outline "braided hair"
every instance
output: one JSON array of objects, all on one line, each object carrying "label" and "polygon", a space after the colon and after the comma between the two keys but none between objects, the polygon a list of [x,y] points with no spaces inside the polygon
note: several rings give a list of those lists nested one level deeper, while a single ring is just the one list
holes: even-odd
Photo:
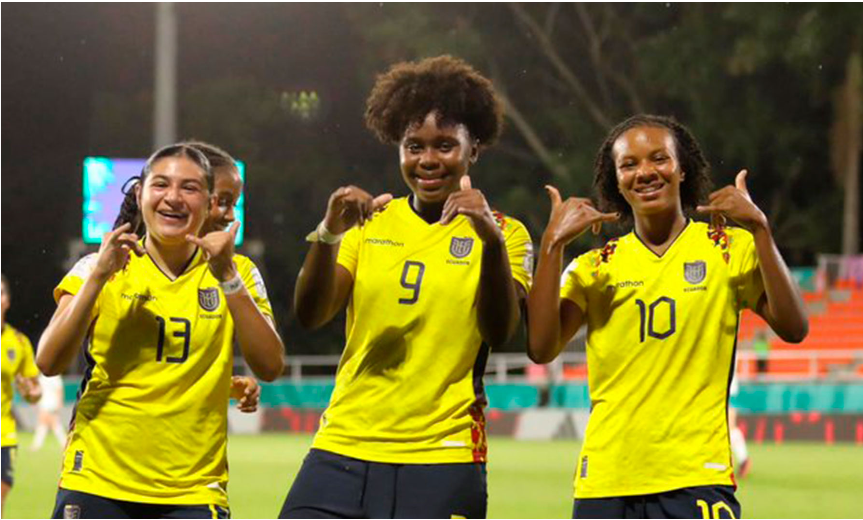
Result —
[{"label": "braided hair", "polygon": [[699,203],[704,200],[712,187],[712,183],[709,176],[710,166],[703,153],[699,144],[688,128],[678,122],[673,117],[641,114],[630,117],[612,129],[598,151],[594,166],[594,188],[596,189],[602,211],[609,212],[618,212],[626,218],[632,218],[632,209],[619,190],[613,151],[614,144],[619,137],[629,130],[638,127],[656,127],[668,129],[673,138],[681,171],[685,173],[685,177],[680,186],[681,203],[684,211],[692,212]]},{"label": "braided hair", "polygon": [[146,229],[140,209],[138,205],[135,187],[139,185],[143,186],[155,163],[162,159],[172,157],[184,157],[189,159],[204,171],[208,189],[212,191],[214,184],[213,168],[206,155],[197,148],[188,143],[178,143],[163,147],[150,156],[144,166],[140,175],[131,178],[121,187],[124,198],[118,215],[114,222],[113,230],[127,223],[131,224],[131,231],[139,236],[146,234]]}]

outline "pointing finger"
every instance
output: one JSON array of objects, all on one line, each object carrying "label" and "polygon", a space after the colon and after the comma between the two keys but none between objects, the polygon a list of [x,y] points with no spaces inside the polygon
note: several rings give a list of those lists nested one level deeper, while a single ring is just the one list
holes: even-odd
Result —
[{"label": "pointing finger", "polygon": [[460,180],[460,188],[463,192],[464,191],[472,189],[472,184],[469,175],[464,175]]},{"label": "pointing finger", "polygon": [[239,221],[235,221],[229,230],[229,234],[230,233],[232,238],[235,240],[240,226],[240,222]]},{"label": "pointing finger", "polygon": [[393,199],[392,195],[388,193],[380,195],[373,200],[372,204],[374,212],[380,210]]},{"label": "pointing finger", "polygon": [[545,188],[549,195],[552,204],[552,208],[556,208],[558,206],[562,203],[562,199],[560,194],[558,190],[554,186],[546,185]]},{"label": "pointing finger", "polygon": [[745,193],[748,193],[747,185],[746,184],[746,180],[748,173],[747,169],[742,169],[737,175],[735,181],[735,187]]}]

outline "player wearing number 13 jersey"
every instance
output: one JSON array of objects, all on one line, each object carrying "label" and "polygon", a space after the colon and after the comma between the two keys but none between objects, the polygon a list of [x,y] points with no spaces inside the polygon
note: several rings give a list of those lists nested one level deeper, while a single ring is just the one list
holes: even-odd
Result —
[{"label": "player wearing number 13 jersey", "polygon": [[227,515],[227,405],[236,388],[232,383],[234,337],[257,376],[271,380],[282,370],[282,344],[272,325],[272,312],[260,274],[249,259],[232,253],[236,227],[198,237],[212,203],[213,174],[205,154],[183,144],[160,149],[148,162],[137,190],[146,236],[139,240],[126,223],[104,237],[99,253],[82,258],[54,290],[59,307],[40,343],[38,362],[45,373],[60,372],[82,342],[88,367],[82,382],[65,453],[54,516],[82,518],[167,517],[210,517]]},{"label": "player wearing number 13 jersey", "polygon": [[[665,116],[636,116],[615,127],[598,154],[596,184],[606,213],[599,212],[588,199],[571,198],[564,202],[555,188],[548,187],[553,209],[544,237],[535,284],[529,299],[529,354],[537,363],[553,360],[582,324],[587,324],[588,375],[592,409],[575,477],[574,518],[727,518],[741,515],[735,496],[727,417],[728,392],[733,366],[739,313],[746,307],[757,311],[784,340],[799,341],[806,335],[807,323],[801,298],[773,242],[766,217],[750,199],[742,171],[735,184],[712,193],[708,205],[697,206],[708,184],[707,165],[696,141],[685,127]],[[579,257],[560,275],[563,247],[586,230],[626,216],[634,221],[633,231]],[[695,222],[686,218],[683,210],[712,214],[713,224]],[[726,216],[746,229],[726,227]]]},{"label": "player wearing number 13 jersey", "polygon": [[482,148],[494,142],[500,130],[501,107],[488,80],[460,60],[444,56],[413,63],[397,64],[380,77],[368,101],[366,123],[385,142],[398,146],[402,176],[412,194],[395,200],[388,194],[375,197],[352,185],[333,192],[323,222],[309,238],[313,242],[296,286],[295,305],[300,322],[312,328],[323,324],[347,305],[346,343],[336,378],[336,387],[314,443],[282,508],[281,518],[419,518],[485,517],[487,498],[485,471],[486,447],[482,378],[489,349],[509,339],[519,320],[519,304],[531,285],[531,241],[522,223],[491,211],[482,192],[473,188],[468,172]]}]

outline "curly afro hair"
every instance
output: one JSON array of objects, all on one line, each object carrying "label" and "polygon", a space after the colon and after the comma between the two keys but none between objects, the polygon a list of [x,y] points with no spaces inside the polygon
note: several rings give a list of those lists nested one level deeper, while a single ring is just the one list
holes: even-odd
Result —
[{"label": "curly afro hair", "polygon": [[448,55],[444,55],[415,62],[402,62],[391,67],[386,73],[379,75],[368,99],[365,120],[367,126],[383,143],[398,144],[410,125],[422,123],[429,113],[434,112],[438,114],[438,124],[465,124],[472,138],[484,146],[492,145],[501,134],[503,123],[503,106],[491,82],[462,60]]},{"label": "curly afro hair", "polygon": [[691,213],[700,202],[704,200],[711,189],[712,182],[709,176],[710,166],[696,140],[688,128],[678,122],[673,117],[641,114],[627,119],[613,128],[600,148],[595,160],[594,171],[594,186],[597,192],[602,210],[609,212],[619,212],[626,218],[632,218],[632,209],[618,189],[616,170],[612,149],[617,139],[628,130],[638,127],[656,127],[668,129],[674,139],[677,156],[681,170],[686,175],[680,186],[681,201],[684,212]]}]

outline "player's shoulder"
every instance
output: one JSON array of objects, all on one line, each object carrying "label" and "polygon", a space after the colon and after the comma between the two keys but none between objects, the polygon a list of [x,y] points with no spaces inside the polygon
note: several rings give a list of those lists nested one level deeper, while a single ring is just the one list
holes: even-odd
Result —
[{"label": "player's shoulder", "polygon": [[715,226],[711,224],[702,222],[695,222],[700,236],[706,238],[707,244],[722,251],[724,257],[728,260],[732,254],[736,253],[741,254],[749,249],[754,241],[753,235],[747,230],[739,227],[727,226]]},{"label": "player's shoulder", "polygon": [[524,230],[526,233],[526,226],[518,219],[496,209],[492,209],[491,211],[496,224],[505,233],[517,230]]},{"label": "player's shoulder", "polygon": [[249,271],[256,268],[256,266],[253,260],[247,256],[240,254],[234,253],[233,260],[236,265],[238,270],[242,272]]},{"label": "player's shoulder", "polygon": [[68,276],[85,279],[91,274],[97,263],[99,253],[90,253],[82,257],[76,262],[68,273]]}]

